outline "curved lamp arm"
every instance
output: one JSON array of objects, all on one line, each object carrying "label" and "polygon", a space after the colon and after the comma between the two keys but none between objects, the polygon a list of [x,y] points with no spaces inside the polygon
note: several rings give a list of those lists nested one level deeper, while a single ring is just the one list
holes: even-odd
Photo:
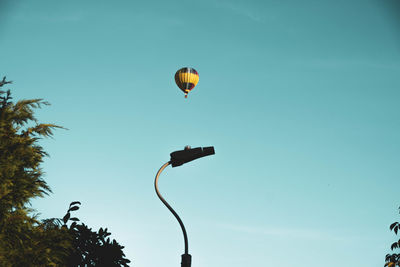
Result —
[{"label": "curved lamp arm", "polygon": [[158,189],[158,180],[161,173],[165,168],[171,164],[171,162],[170,161],[162,165],[162,166],[157,173],[155,178],[155,182],[154,183],[156,192],[159,198],[164,204],[171,212],[175,217],[178,221],[182,230],[184,236],[185,250],[185,254],[188,254],[188,240],[186,231],[184,225],[182,221],[178,215],[173,209],[161,195]]}]

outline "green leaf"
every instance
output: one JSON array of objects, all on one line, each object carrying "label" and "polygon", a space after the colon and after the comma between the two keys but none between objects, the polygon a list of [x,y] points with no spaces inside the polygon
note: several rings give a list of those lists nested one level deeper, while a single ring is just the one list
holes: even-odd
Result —
[{"label": "green leaf", "polygon": [[77,225],[77,223],[75,222],[73,222],[70,227],[70,229],[75,229]]},{"label": "green leaf", "polygon": [[70,213],[68,211],[67,214],[63,217],[63,221],[65,225],[70,217]]},{"label": "green leaf", "polygon": [[77,206],[72,206],[71,209],[70,207],[68,211],[74,211],[79,209],[79,207]]},{"label": "green leaf", "polygon": [[77,204],[81,205],[81,202],[77,201],[72,201],[74,202],[71,202],[69,207],[70,207]]}]

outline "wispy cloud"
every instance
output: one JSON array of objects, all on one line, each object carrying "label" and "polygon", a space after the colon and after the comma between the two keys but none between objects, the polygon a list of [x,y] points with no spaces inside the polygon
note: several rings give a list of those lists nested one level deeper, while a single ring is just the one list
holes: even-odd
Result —
[{"label": "wispy cloud", "polygon": [[50,12],[44,10],[39,12],[32,12],[32,8],[31,3],[27,2],[23,2],[21,1],[16,4],[13,9],[16,10],[9,17],[9,19],[17,21],[27,22],[31,22],[35,21],[37,22],[54,23],[71,23],[80,21],[85,18],[85,14],[80,10],[68,10],[68,11],[60,9],[55,9]]},{"label": "wispy cloud", "polygon": [[364,59],[358,59],[336,58],[331,58],[323,59],[319,59],[297,60],[291,60],[291,64],[294,66],[309,66],[311,67],[333,69],[355,68],[359,69],[360,68],[379,69],[396,70],[396,71],[400,70],[400,64],[395,61],[374,60],[372,59],[368,60]]},{"label": "wispy cloud", "polygon": [[15,20],[28,22],[33,21],[39,21],[47,23],[60,23],[77,22],[83,20],[83,16],[81,13],[67,14],[59,15],[39,14],[26,14],[21,13],[13,15],[13,19]]},{"label": "wispy cloud", "polygon": [[215,1],[214,3],[217,8],[225,9],[229,10],[235,14],[246,17],[252,21],[259,23],[264,23],[265,21],[265,17],[258,14],[256,10],[251,9],[250,7],[235,3],[224,1]]},{"label": "wispy cloud", "polygon": [[218,223],[217,226],[226,230],[234,231],[249,234],[268,236],[273,237],[284,238],[309,240],[322,241],[350,241],[351,238],[338,235],[334,234],[330,231],[326,230],[326,231],[322,230],[302,228],[281,227],[269,226],[257,227],[238,225],[226,223]]},{"label": "wispy cloud", "polygon": [[80,13],[76,13],[74,14],[66,14],[59,16],[42,16],[40,19],[47,22],[77,22],[82,20],[83,19],[83,15]]}]

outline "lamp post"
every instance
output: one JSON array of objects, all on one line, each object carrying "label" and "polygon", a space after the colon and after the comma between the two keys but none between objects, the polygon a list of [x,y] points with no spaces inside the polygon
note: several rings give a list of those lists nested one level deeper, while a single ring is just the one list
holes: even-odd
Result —
[{"label": "lamp post", "polygon": [[170,154],[171,159],[160,168],[156,175],[155,180],[155,187],[156,193],[159,198],[175,217],[177,220],[182,230],[184,238],[184,244],[185,248],[184,253],[182,256],[181,267],[191,267],[191,256],[188,251],[188,240],[186,230],[182,221],[178,215],[173,209],[161,195],[158,189],[158,180],[161,173],[167,166],[172,165],[172,167],[176,167],[199,158],[215,154],[214,147],[205,147],[191,148],[190,146],[186,146],[183,150],[175,151]]}]

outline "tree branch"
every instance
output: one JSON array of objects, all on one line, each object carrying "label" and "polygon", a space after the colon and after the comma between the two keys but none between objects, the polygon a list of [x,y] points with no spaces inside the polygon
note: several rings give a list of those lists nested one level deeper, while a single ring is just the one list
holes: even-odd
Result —
[{"label": "tree branch", "polygon": [[6,84],[10,84],[13,82],[11,81],[6,81],[6,76],[4,76],[2,80],[1,82],[0,80],[0,87],[4,86]]}]

